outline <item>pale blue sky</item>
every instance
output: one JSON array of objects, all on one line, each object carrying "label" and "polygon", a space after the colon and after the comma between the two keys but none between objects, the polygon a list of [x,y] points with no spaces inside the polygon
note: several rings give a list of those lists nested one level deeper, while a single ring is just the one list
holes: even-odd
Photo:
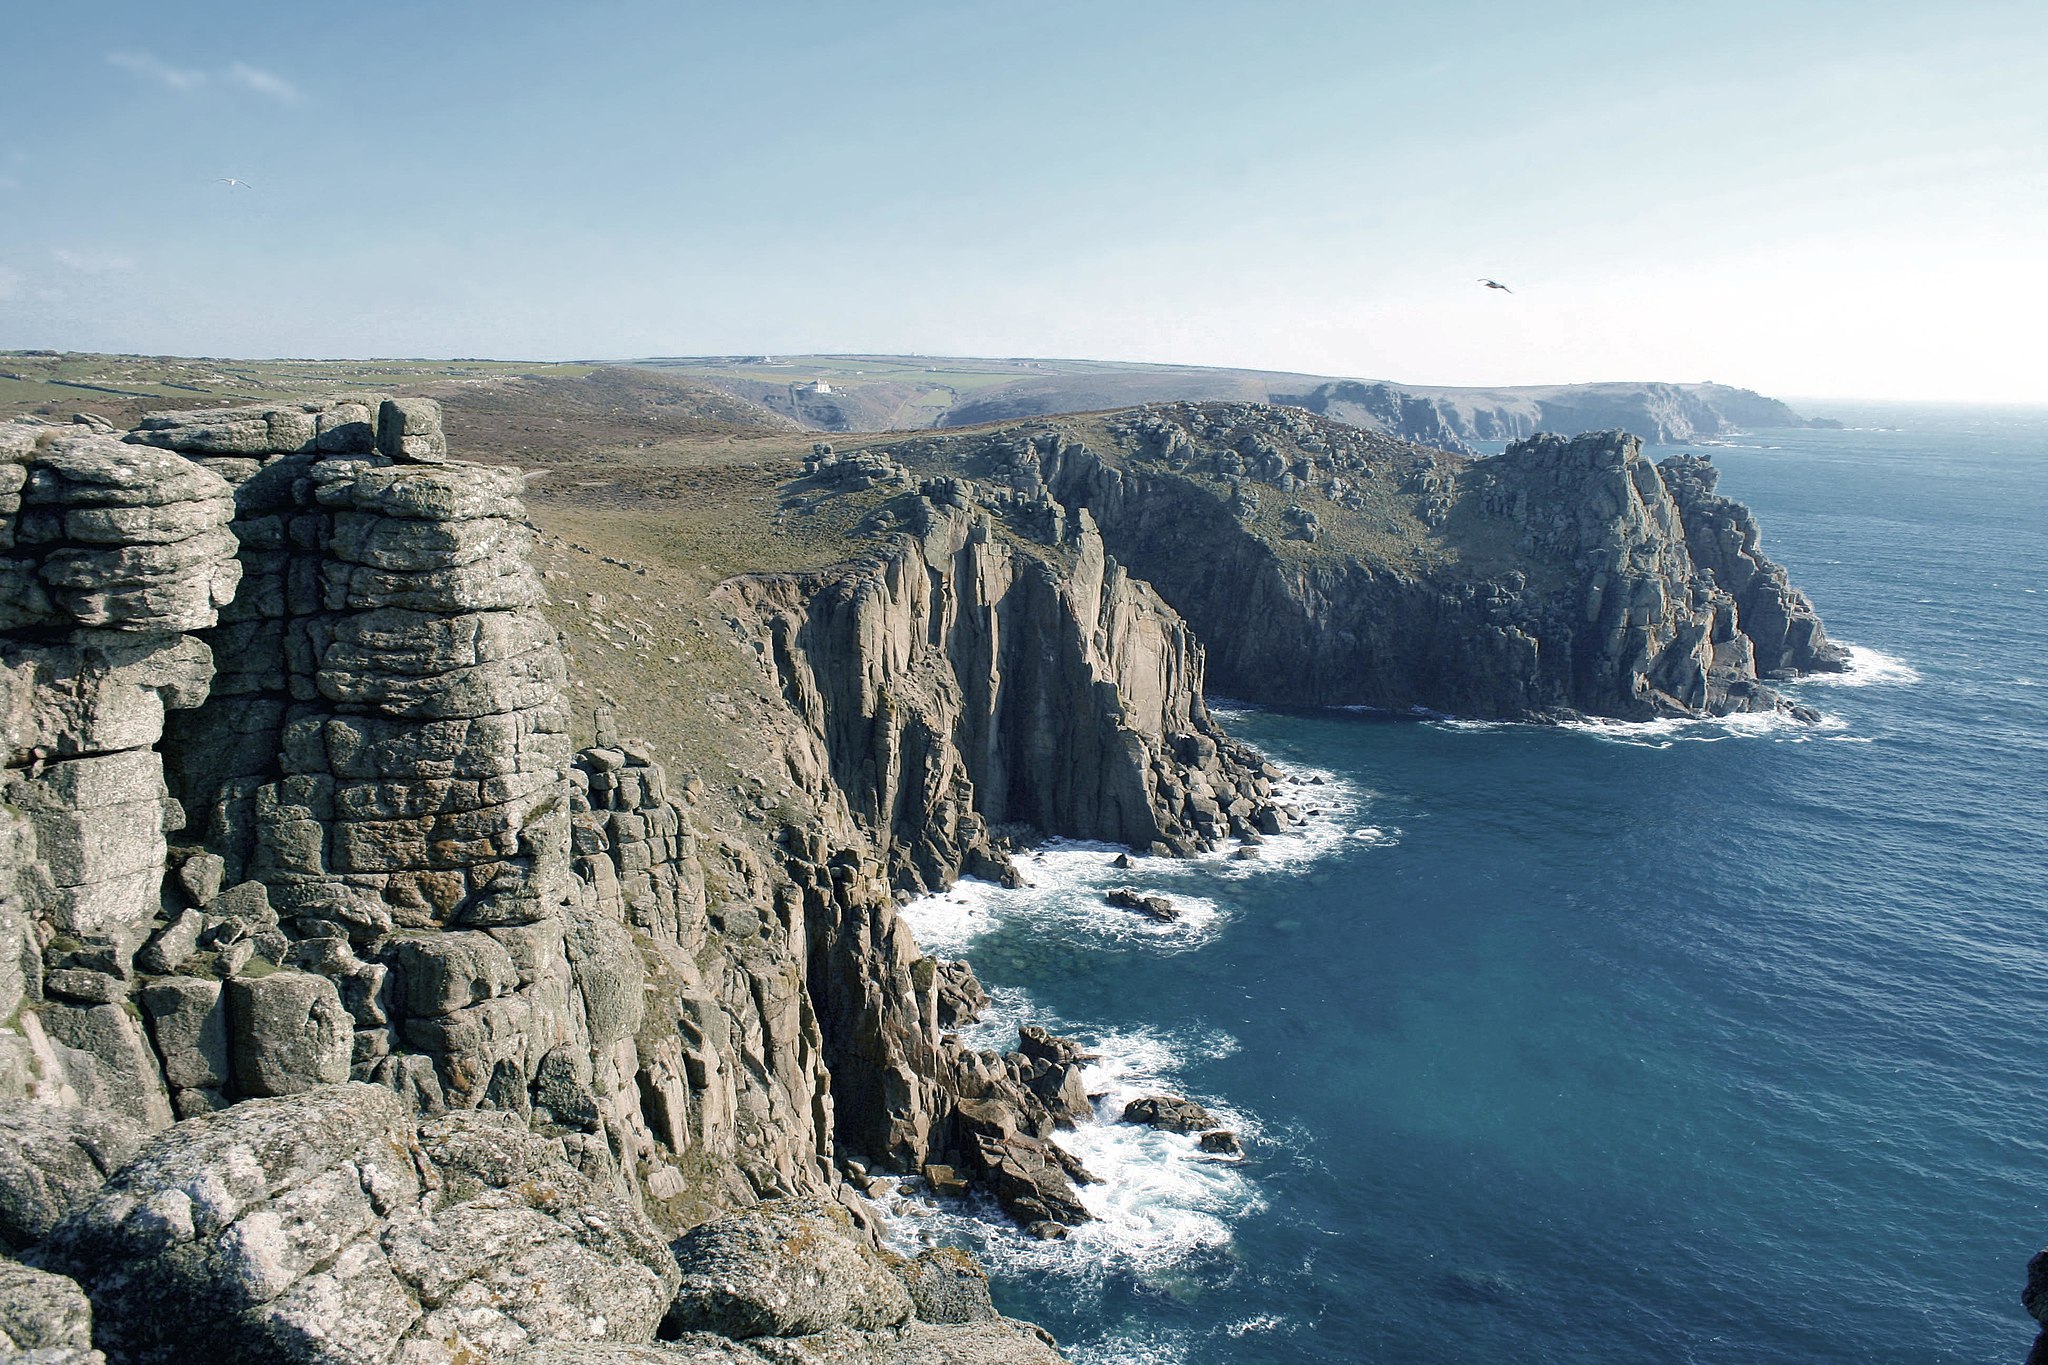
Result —
[{"label": "pale blue sky", "polygon": [[[1465,384],[1710,378],[1792,395],[2048,400],[2048,5],[2033,3],[1355,4],[1085,3],[264,3],[11,5],[0,104],[0,345],[227,355],[480,355],[525,358],[860,350],[1181,361]],[[1513,285],[1512,298],[1479,288],[1481,274]]]}]

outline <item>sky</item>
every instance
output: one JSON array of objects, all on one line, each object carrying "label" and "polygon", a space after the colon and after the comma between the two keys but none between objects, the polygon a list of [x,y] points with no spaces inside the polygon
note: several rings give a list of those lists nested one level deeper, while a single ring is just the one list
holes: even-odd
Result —
[{"label": "sky", "polygon": [[1716,380],[1779,395],[2048,403],[2048,3],[1815,2],[1417,4],[1088,0],[818,3],[673,0],[111,3],[9,6],[0,109],[0,346],[196,355],[571,358],[822,352],[1081,357],[1290,370],[1426,384],[1492,385],[1625,379]]}]

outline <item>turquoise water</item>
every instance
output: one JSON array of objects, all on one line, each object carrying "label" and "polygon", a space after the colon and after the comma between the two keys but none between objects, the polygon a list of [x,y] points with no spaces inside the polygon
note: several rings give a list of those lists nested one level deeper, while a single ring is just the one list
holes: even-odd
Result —
[{"label": "turquoise water", "polygon": [[[982,1036],[999,1045],[1019,1017],[1050,1019],[1100,1047],[1104,1114],[1157,1087],[1203,1099],[1249,1136],[1244,1163],[1202,1160],[1187,1140],[1111,1124],[1084,1125],[1070,1143],[1108,1183],[1087,1192],[1103,1219],[1065,1243],[1032,1243],[955,1207],[897,1218],[900,1236],[971,1242],[994,1264],[1003,1308],[1046,1324],[1085,1361],[1981,1362],[2020,1359],[2033,1333],[2016,1300],[2027,1257],[2048,1237],[2048,413],[1892,409],[1838,415],[1879,430],[1774,433],[1708,449],[1839,639],[1860,647],[1851,681],[1797,689],[1829,718],[1815,729],[1744,723],[1548,729],[1355,714],[1224,709],[1229,727],[1320,782],[1299,789],[1322,815],[1263,868],[1213,862],[1111,873],[1106,850],[1064,847],[1026,865],[1030,892],[970,886],[912,908],[928,946],[972,959],[1001,1006]],[[1181,898],[1187,922],[1155,931],[1099,905],[1100,887],[1127,882]]]}]

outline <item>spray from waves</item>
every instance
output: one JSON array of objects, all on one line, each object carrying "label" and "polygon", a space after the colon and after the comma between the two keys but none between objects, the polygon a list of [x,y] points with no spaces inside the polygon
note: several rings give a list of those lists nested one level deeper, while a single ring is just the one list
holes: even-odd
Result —
[{"label": "spray from waves", "polygon": [[1816,721],[1804,721],[1780,710],[1693,718],[1672,717],[1638,721],[1588,717],[1559,722],[1539,721],[1468,720],[1430,714],[1425,723],[1448,732],[1489,733],[1514,729],[1555,729],[1586,735],[1600,741],[1639,748],[1668,749],[1679,743],[1712,743],[1735,739],[1763,739],[1783,743],[1804,743],[1829,737],[1847,728],[1847,720],[1824,714]]},{"label": "spray from waves", "polygon": [[1820,673],[1803,676],[1797,680],[1800,686],[1860,687],[1882,685],[1910,685],[1921,681],[1921,674],[1905,660],[1873,648],[1851,644],[1844,646],[1850,655],[1847,669],[1838,673]]},{"label": "spray from waves", "polygon": [[[1134,859],[1130,869],[1112,867],[1113,860],[1126,852],[1119,845],[1054,839],[1013,859],[1025,883],[1016,889],[965,877],[948,889],[912,899],[898,910],[926,952],[958,957],[966,954],[976,940],[1014,921],[1028,923],[1034,934],[1056,935],[1064,941],[1106,947],[1141,945],[1167,952],[1184,952],[1211,940],[1227,917],[1215,899],[1178,888],[1179,870],[1169,859]],[[1145,894],[1164,890],[1168,880],[1177,883],[1170,896],[1178,917],[1165,923],[1107,903],[1104,893],[1112,887],[1127,887]]]},{"label": "spray from waves", "polygon": [[[1232,848],[1220,848],[1187,860],[1129,854],[1120,845],[1055,838],[1014,857],[1024,885],[1014,888],[965,877],[947,889],[911,899],[898,910],[926,952],[953,957],[967,956],[974,942],[1010,923],[1028,924],[1031,933],[1102,948],[1143,947],[1170,953],[1190,951],[1212,941],[1231,917],[1203,883],[1213,880],[1234,881],[1300,870],[1349,841],[1384,847],[1398,841],[1400,830],[1353,823],[1370,802],[1370,795],[1331,771],[1297,767],[1274,784],[1274,797],[1303,817],[1283,833],[1264,837],[1248,859]],[[1118,887],[1166,895],[1173,902],[1178,918],[1164,923],[1105,902],[1106,891]],[[1130,868],[1113,866],[1121,856],[1129,856]]]},{"label": "spray from waves", "polygon": [[[916,1178],[901,1179],[877,1204],[891,1244],[908,1255],[929,1245],[960,1245],[973,1249],[994,1274],[1031,1271],[1059,1276],[1084,1293],[1119,1277],[1161,1282],[1194,1257],[1224,1253],[1232,1239],[1232,1223],[1265,1208],[1265,1200],[1239,1159],[1203,1153],[1196,1137],[1120,1122],[1125,1105],[1144,1094],[1188,1094],[1176,1075],[1191,1059],[1222,1057],[1237,1049],[1237,1040],[1222,1032],[1198,1032],[1169,1038],[1152,1031],[1090,1033],[1032,1010],[1032,1016],[1078,1038],[1099,1056],[1084,1070],[1084,1084],[1096,1099],[1095,1114],[1056,1138],[1098,1181],[1076,1191],[1094,1220],[1071,1230],[1065,1239],[1044,1242],[1022,1232],[985,1196],[936,1201]],[[1190,1095],[1251,1147],[1266,1140],[1256,1118],[1198,1095]]]},{"label": "spray from waves", "polygon": [[1763,739],[1781,743],[1806,743],[1848,728],[1846,720],[1825,714],[1817,721],[1804,721],[1780,711],[1733,714],[1708,718],[1669,718],[1646,721],[1626,721],[1592,718],[1563,722],[1559,728],[1592,736],[1600,741],[1638,747],[1665,749],[1679,743],[1710,743],[1736,739]]}]

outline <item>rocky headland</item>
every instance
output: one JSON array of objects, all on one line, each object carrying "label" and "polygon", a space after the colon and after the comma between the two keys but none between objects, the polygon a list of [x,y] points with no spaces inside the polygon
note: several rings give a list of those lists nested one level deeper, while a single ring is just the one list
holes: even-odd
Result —
[{"label": "rocky headland", "polygon": [[[1703,460],[1649,464],[1626,434],[1533,438],[1490,460],[1458,458],[1266,404],[1191,404],[834,449],[775,440],[682,465],[599,463],[607,478],[575,481],[451,458],[441,411],[422,398],[345,398],[147,415],[129,432],[96,420],[0,423],[0,713],[6,724],[0,850],[0,1348],[38,1361],[177,1361],[224,1350],[253,1361],[1057,1361],[1044,1334],[997,1314],[980,1270],[956,1252],[891,1253],[864,1193],[879,1173],[916,1174],[941,1193],[979,1187],[1042,1237],[1090,1217],[1060,1129],[1092,1115],[1077,1044],[1029,1027],[1008,1054],[969,1050],[957,1033],[987,1002],[968,967],[922,953],[897,905],[965,874],[1012,881],[1020,842],[1059,833],[1176,857],[1275,834],[1294,823],[1273,768],[1214,724],[1204,692],[1529,719],[1577,713],[1633,718],[1786,708],[1765,680],[1843,659]],[[1200,1107],[1158,1096],[1133,1122],[1212,1128]],[[673,525],[739,527],[717,553]]]}]

